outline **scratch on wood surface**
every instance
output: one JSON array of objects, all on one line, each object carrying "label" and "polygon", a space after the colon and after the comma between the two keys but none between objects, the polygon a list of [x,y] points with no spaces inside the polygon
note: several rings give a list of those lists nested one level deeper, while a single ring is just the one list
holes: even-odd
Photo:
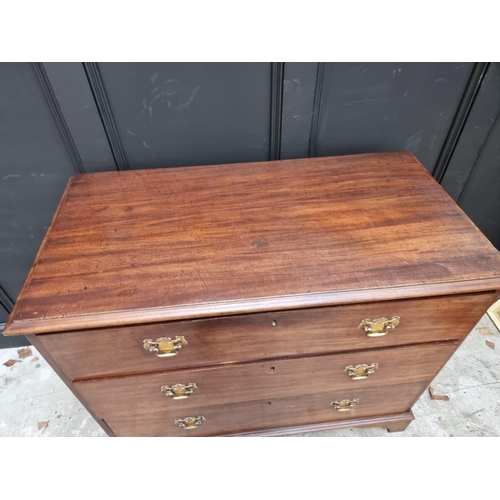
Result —
[{"label": "scratch on wood surface", "polygon": [[262,241],[258,239],[254,239],[251,244],[257,246],[257,248],[261,248],[269,246],[269,243],[266,241]]},{"label": "scratch on wood surface", "polygon": [[204,280],[200,273],[199,269],[196,269],[196,271],[200,279],[209,293],[210,293],[214,300],[218,300],[214,293],[213,293]]},{"label": "scratch on wood surface", "polygon": [[82,257],[87,258],[96,262],[100,263],[101,262],[97,259],[87,254],[84,254],[80,252],[74,252],[77,254],[81,256]]},{"label": "scratch on wood surface", "polygon": [[49,307],[56,311],[61,317],[64,317],[63,313],[61,312],[53,306],[49,304]]}]

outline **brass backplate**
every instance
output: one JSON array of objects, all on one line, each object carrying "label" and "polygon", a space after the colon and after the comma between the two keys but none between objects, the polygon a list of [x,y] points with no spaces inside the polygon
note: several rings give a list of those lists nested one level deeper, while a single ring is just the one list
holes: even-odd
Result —
[{"label": "brass backplate", "polygon": [[357,399],[346,399],[332,402],[331,405],[335,410],[340,411],[349,411],[353,408],[359,403],[359,399],[355,398]]},{"label": "brass backplate", "polygon": [[378,367],[378,363],[373,363],[369,365],[365,364],[355,365],[357,366],[350,365],[345,368],[344,372],[353,380],[361,380],[366,379],[369,375],[373,374]]},{"label": "brass backplate", "polygon": [[175,400],[184,399],[188,398],[198,388],[195,383],[190,383],[186,385],[182,384],[176,384],[172,386],[165,385],[161,387],[161,392],[165,393],[167,397],[168,396]]},{"label": "brass backplate", "polygon": [[392,318],[382,317],[372,320],[368,318],[362,320],[358,328],[364,330],[368,337],[372,337],[383,336],[387,334],[390,329],[394,329],[399,324],[400,320],[400,316],[393,316]]},{"label": "brass backplate", "polygon": [[160,338],[155,341],[151,339],[144,339],[143,344],[144,349],[154,353],[159,357],[168,357],[177,355],[180,350],[184,346],[188,344],[187,340],[182,336],[176,336],[174,340],[169,337],[164,337]]},{"label": "brass backplate", "polygon": [[187,430],[196,428],[198,426],[202,425],[202,423],[206,420],[204,416],[198,416],[194,417],[188,417],[177,419],[175,419],[174,423],[180,427],[185,429]]}]

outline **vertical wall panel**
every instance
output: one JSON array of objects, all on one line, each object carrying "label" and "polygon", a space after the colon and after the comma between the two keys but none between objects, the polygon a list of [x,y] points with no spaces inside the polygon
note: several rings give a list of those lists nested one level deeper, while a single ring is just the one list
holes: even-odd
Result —
[{"label": "vertical wall panel", "polygon": [[478,159],[471,175],[459,199],[460,206],[493,244],[500,250],[500,119],[497,118]]},{"label": "vertical wall panel", "polygon": [[317,156],[323,156],[401,150],[405,149],[415,154],[428,170],[432,172],[473,69],[473,63],[328,63],[325,67],[325,72],[320,110],[317,143]]},{"label": "vertical wall panel", "polygon": [[13,300],[17,297],[69,177],[77,172],[66,147],[34,68],[30,63],[1,63],[0,69],[0,283]]},{"label": "vertical wall panel", "polygon": [[271,111],[271,63],[98,63],[99,70],[127,161],[130,168],[146,168],[187,165],[258,161],[269,160],[270,121]]},{"label": "vertical wall panel", "polygon": [[2,328],[1,325],[5,323],[6,322],[8,317],[8,313],[6,309],[0,304],[0,332]]},{"label": "vertical wall panel", "polygon": [[442,181],[442,185],[457,202],[478,160],[500,112],[500,63],[491,63],[485,76],[456,147]]},{"label": "vertical wall panel", "polygon": [[281,159],[306,158],[309,154],[309,143],[312,121],[318,63],[285,63],[284,83],[281,151]]},{"label": "vertical wall panel", "polygon": [[55,95],[83,164],[86,172],[97,172],[117,169],[115,163],[87,77],[82,63],[43,63],[44,67]]}]

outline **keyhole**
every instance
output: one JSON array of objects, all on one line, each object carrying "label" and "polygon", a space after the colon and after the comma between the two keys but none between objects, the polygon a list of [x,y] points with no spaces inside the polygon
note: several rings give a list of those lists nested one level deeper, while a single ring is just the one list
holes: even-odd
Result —
[{"label": "keyhole", "polygon": [[271,322],[272,327],[276,327],[277,325],[277,320],[272,320],[272,324]]},{"label": "keyhole", "polygon": [[267,402],[267,405],[270,406],[271,406],[272,403],[271,402]]},{"label": "keyhole", "polygon": [[271,367],[270,370],[272,372],[276,371],[275,370],[275,367]]}]

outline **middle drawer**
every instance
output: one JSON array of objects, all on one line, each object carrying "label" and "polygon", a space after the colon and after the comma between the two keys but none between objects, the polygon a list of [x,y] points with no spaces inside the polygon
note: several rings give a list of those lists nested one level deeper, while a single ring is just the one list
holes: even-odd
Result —
[{"label": "middle drawer", "polygon": [[[448,343],[383,349],[297,359],[256,362],[245,364],[198,369],[172,371],[160,373],[75,382],[77,388],[99,417],[107,419],[118,415],[122,417],[170,409],[175,413],[191,407],[200,408],[231,403],[280,398],[338,390],[366,388],[431,381],[456,349],[457,341]],[[189,394],[183,394],[183,388],[176,385],[184,385]],[[176,399],[178,395],[187,397]]]}]

